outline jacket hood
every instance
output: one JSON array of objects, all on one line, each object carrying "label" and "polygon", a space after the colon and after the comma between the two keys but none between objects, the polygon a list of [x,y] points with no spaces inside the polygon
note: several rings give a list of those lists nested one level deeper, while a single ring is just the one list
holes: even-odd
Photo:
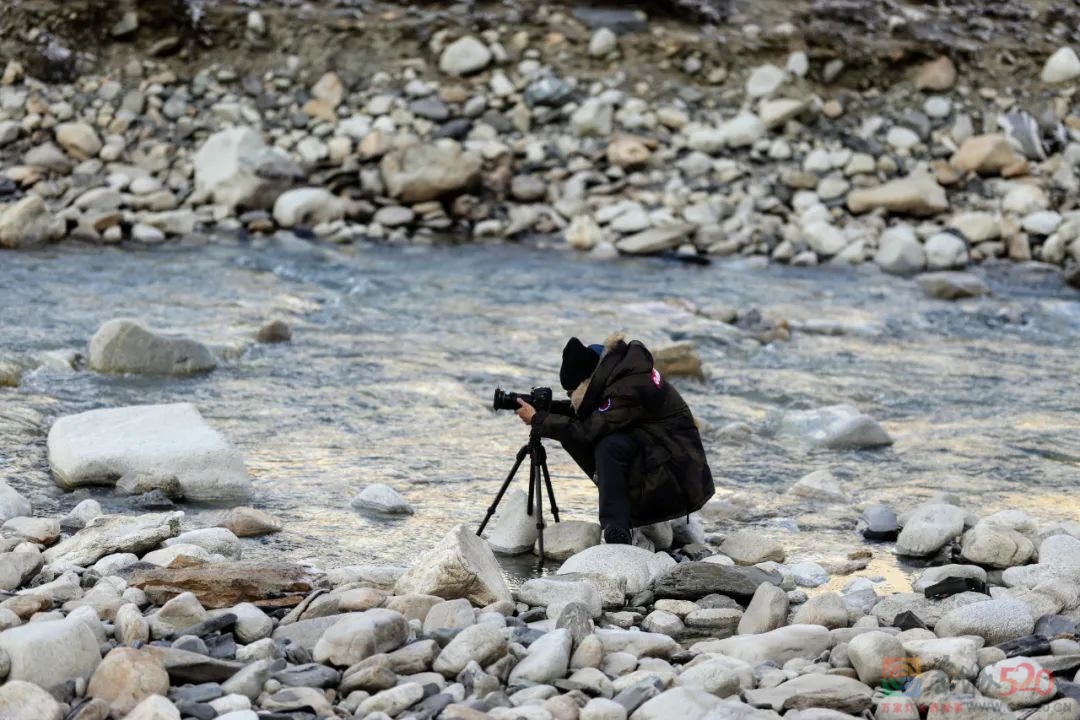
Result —
[{"label": "jacket hood", "polygon": [[653,357],[644,345],[636,340],[627,343],[623,334],[619,333],[611,336],[604,342],[604,350],[597,368],[589,379],[580,385],[571,395],[571,401],[580,416],[588,415],[599,405],[609,386],[614,382],[635,374],[650,374],[653,368]]}]

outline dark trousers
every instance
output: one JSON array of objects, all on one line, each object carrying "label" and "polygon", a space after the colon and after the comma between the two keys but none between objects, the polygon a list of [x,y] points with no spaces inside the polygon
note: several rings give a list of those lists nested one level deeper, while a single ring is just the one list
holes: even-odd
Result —
[{"label": "dark trousers", "polygon": [[603,438],[593,446],[577,446],[563,442],[563,447],[586,473],[596,481],[599,492],[599,521],[602,528],[615,527],[629,530],[631,526],[631,509],[628,492],[628,483],[632,467],[641,449],[637,442],[629,435],[624,433],[614,433]]}]

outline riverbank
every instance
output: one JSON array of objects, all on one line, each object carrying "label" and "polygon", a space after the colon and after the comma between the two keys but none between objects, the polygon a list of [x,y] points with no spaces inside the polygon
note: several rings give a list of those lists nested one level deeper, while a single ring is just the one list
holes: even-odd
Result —
[{"label": "riverbank", "polygon": [[[692,256],[761,255],[795,265],[875,263],[890,273],[958,268],[989,258],[1036,260],[1069,269],[1080,255],[1080,216],[1076,216],[1079,117],[1072,115],[1068,98],[1080,67],[1074,51],[1063,46],[1032,63],[1033,54],[1055,37],[1052,15],[1037,15],[1048,25],[1003,84],[967,48],[925,38],[922,59],[913,40],[879,44],[873,77],[849,58],[814,51],[812,14],[805,23],[706,27],[697,41],[687,25],[628,12],[553,8],[527,16],[488,12],[483,32],[463,33],[454,14],[387,10],[379,16],[389,36],[425,18],[433,23],[423,38],[373,46],[360,73],[355,55],[342,55],[342,67],[321,69],[326,57],[289,53],[295,19],[273,10],[213,15],[213,30],[229,30],[231,47],[166,46],[146,56],[136,49],[160,30],[137,23],[102,48],[112,63],[58,84],[40,84],[17,59],[8,63],[0,93],[0,156],[6,161],[0,243],[10,248],[73,239],[99,243],[157,244],[183,237],[264,234],[283,229],[329,242],[456,243],[539,238],[600,257],[673,251]],[[721,32],[758,49],[730,62],[700,51],[697,44]],[[340,19],[340,35],[371,33],[375,21],[365,13]],[[1013,42],[1008,22],[986,44]],[[891,23],[899,39],[915,18]],[[870,51],[865,41],[850,50],[864,61]],[[330,19],[315,12],[319,38]]]},{"label": "riverbank", "polygon": [[[257,509],[233,508],[218,526],[181,532],[182,512],[108,516],[90,499],[62,518],[32,517],[30,503],[3,483],[0,619],[0,710],[6,720],[225,718],[229,720],[345,718],[495,718],[664,720],[676,713],[693,718],[808,718],[893,717],[1064,718],[1080,717],[1080,686],[1072,678],[1080,662],[1077,522],[1043,523],[1015,509],[980,517],[945,493],[897,513],[882,505],[864,510],[859,531],[874,542],[836,564],[790,563],[784,546],[751,529],[705,539],[698,523],[649,530],[648,547],[597,544],[600,528],[570,521],[549,527],[546,547],[564,560],[553,574],[508,587],[489,543],[461,524],[405,567],[353,565],[324,570],[279,560],[244,561],[252,537],[281,531],[281,522]],[[883,541],[903,556],[934,562],[908,588],[880,593],[884,579],[865,570]],[[489,539],[493,546],[536,530],[511,497]],[[816,472],[790,491],[814,503],[844,499],[832,475]],[[941,598],[926,589],[957,577],[970,584]],[[1010,677],[1026,670],[1023,684]]]}]

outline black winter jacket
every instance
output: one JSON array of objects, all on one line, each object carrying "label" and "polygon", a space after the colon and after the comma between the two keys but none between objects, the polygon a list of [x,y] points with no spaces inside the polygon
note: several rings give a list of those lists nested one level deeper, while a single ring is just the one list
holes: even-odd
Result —
[{"label": "black winter jacket", "polygon": [[682,517],[700,509],[714,493],[714,485],[699,432],[687,405],[675,388],[668,383],[654,367],[651,352],[639,341],[626,342],[618,337],[608,341],[598,366],[587,384],[574,393],[581,398],[575,411],[570,401],[555,403],[550,411],[538,411],[532,422],[541,436],[560,441],[590,477],[596,472],[592,449],[606,435],[618,432],[629,434],[643,449],[631,473],[628,483],[633,525],[640,526]]}]

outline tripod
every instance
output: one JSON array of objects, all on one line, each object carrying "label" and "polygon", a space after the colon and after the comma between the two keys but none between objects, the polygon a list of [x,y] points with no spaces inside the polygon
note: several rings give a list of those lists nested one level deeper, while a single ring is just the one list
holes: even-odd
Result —
[{"label": "tripod", "polygon": [[530,516],[535,516],[538,536],[538,547],[539,551],[538,570],[542,569],[544,560],[544,525],[542,513],[542,505],[543,485],[545,485],[554,521],[559,523],[559,513],[546,461],[546,451],[542,444],[541,439],[536,429],[532,429],[528,441],[518,452],[514,463],[477,531],[475,535],[480,536],[496,510],[510,484],[526,456],[530,456],[530,472],[527,511]]}]

